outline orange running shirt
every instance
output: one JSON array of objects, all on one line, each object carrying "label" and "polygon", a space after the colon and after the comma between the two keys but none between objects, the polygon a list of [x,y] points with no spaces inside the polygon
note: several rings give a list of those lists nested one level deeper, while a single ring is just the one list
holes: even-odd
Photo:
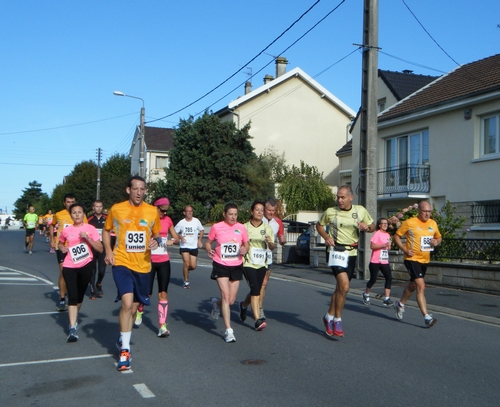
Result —
[{"label": "orange running shirt", "polygon": [[150,251],[148,248],[152,235],[160,233],[161,227],[160,220],[156,207],[143,202],[138,206],[131,205],[128,200],[120,203],[113,205],[108,215],[104,228],[107,231],[114,230],[116,234],[116,243],[113,249],[115,260],[115,266],[123,266],[140,273],[149,273],[151,269]]}]

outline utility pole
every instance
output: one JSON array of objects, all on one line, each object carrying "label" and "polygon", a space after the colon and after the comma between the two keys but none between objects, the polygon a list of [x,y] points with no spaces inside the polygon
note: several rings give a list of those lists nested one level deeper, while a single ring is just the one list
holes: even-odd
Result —
[{"label": "utility pole", "polygon": [[141,108],[140,119],[140,135],[139,158],[139,174],[142,178],[146,179],[145,168],[145,156],[144,158],[145,152],[145,114],[144,101],[143,103],[143,107]]},{"label": "utility pole", "polygon": [[[378,0],[364,0],[363,28],[362,81],[362,89],[360,141],[359,170],[360,178],[359,201],[374,219],[377,217],[377,150],[378,132],[377,109],[378,48]],[[358,269],[363,272],[366,280],[368,275],[366,271],[370,260],[369,246],[370,236],[364,232],[359,242]]]},{"label": "utility pole", "polygon": [[101,163],[101,156],[102,152],[101,148],[98,148],[97,151],[97,183],[96,200],[100,200],[100,181]]}]

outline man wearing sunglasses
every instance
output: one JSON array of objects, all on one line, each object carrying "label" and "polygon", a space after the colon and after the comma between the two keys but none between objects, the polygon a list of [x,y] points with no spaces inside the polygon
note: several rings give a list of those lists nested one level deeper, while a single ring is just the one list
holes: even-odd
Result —
[{"label": "man wearing sunglasses", "polygon": [[[428,313],[424,291],[425,291],[425,283],[424,278],[426,273],[427,265],[430,260],[430,253],[435,247],[441,243],[442,239],[437,223],[430,218],[431,214],[431,205],[426,201],[422,201],[418,203],[418,216],[405,220],[394,236],[394,241],[404,254],[404,263],[410,276],[410,280],[403,293],[401,300],[394,303],[397,319],[402,320],[406,302],[415,290],[418,305],[424,317],[425,326],[430,328],[438,321]],[[401,238],[406,235],[406,244],[402,243]]]}]

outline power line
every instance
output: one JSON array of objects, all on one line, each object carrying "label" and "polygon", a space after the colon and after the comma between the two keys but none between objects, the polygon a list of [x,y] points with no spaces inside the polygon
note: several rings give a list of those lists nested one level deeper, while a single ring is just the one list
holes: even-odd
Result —
[{"label": "power line", "polygon": [[458,66],[460,66],[460,64],[447,53],[441,46],[432,36],[419,20],[413,12],[406,3],[405,0],[402,0],[403,3],[407,8],[412,15],[422,28],[427,34],[442,51]]},{"label": "power line", "polygon": [[438,72],[444,74],[448,72],[440,70],[430,67],[414,62],[407,60],[404,59],[379,50],[378,52],[385,55],[395,59],[399,60],[408,64],[416,66],[422,68]]},{"label": "power line", "polygon": [[86,122],[55,127],[39,129],[22,131],[0,133],[0,135],[10,135],[21,134],[37,132],[60,129],[85,125],[112,120],[123,117],[132,115],[133,114],[137,114],[136,111],[135,113],[131,113],[119,116],[97,120]]},{"label": "power line", "polygon": [[[322,0],[318,0],[306,11],[276,38],[262,50],[249,61],[234,73],[218,85],[194,101],[180,109],[174,112],[160,118],[148,122],[146,123],[150,123],[167,118],[186,109],[199,101],[203,99],[207,96],[212,93],[226,83],[244,69],[258,57],[261,55],[279,39],[287,32],[307,14]],[[252,77],[256,75],[254,74]]]},{"label": "power line", "polygon": [[[278,54],[281,55],[291,48],[296,44],[317,26],[327,18],[331,14],[339,8],[346,0],[343,0],[329,12],[321,19],[302,35],[290,45]],[[241,83],[216,101],[196,114],[195,117],[202,113],[206,110],[213,106],[220,101],[225,98],[244,84],[247,81]],[[273,56],[273,59],[252,75],[250,79],[254,77],[272,63],[275,59]],[[345,58],[351,54],[344,57]]]}]

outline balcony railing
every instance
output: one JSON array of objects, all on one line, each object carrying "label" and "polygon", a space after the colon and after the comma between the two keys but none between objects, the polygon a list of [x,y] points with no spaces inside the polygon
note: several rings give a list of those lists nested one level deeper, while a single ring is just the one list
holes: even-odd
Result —
[{"label": "balcony railing", "polygon": [[472,213],[471,219],[473,224],[485,224],[500,223],[500,201],[495,202],[490,202],[476,203],[471,205]]},{"label": "balcony railing", "polygon": [[377,195],[405,194],[412,193],[430,193],[430,165],[407,165],[396,167],[386,168],[378,171]]}]

